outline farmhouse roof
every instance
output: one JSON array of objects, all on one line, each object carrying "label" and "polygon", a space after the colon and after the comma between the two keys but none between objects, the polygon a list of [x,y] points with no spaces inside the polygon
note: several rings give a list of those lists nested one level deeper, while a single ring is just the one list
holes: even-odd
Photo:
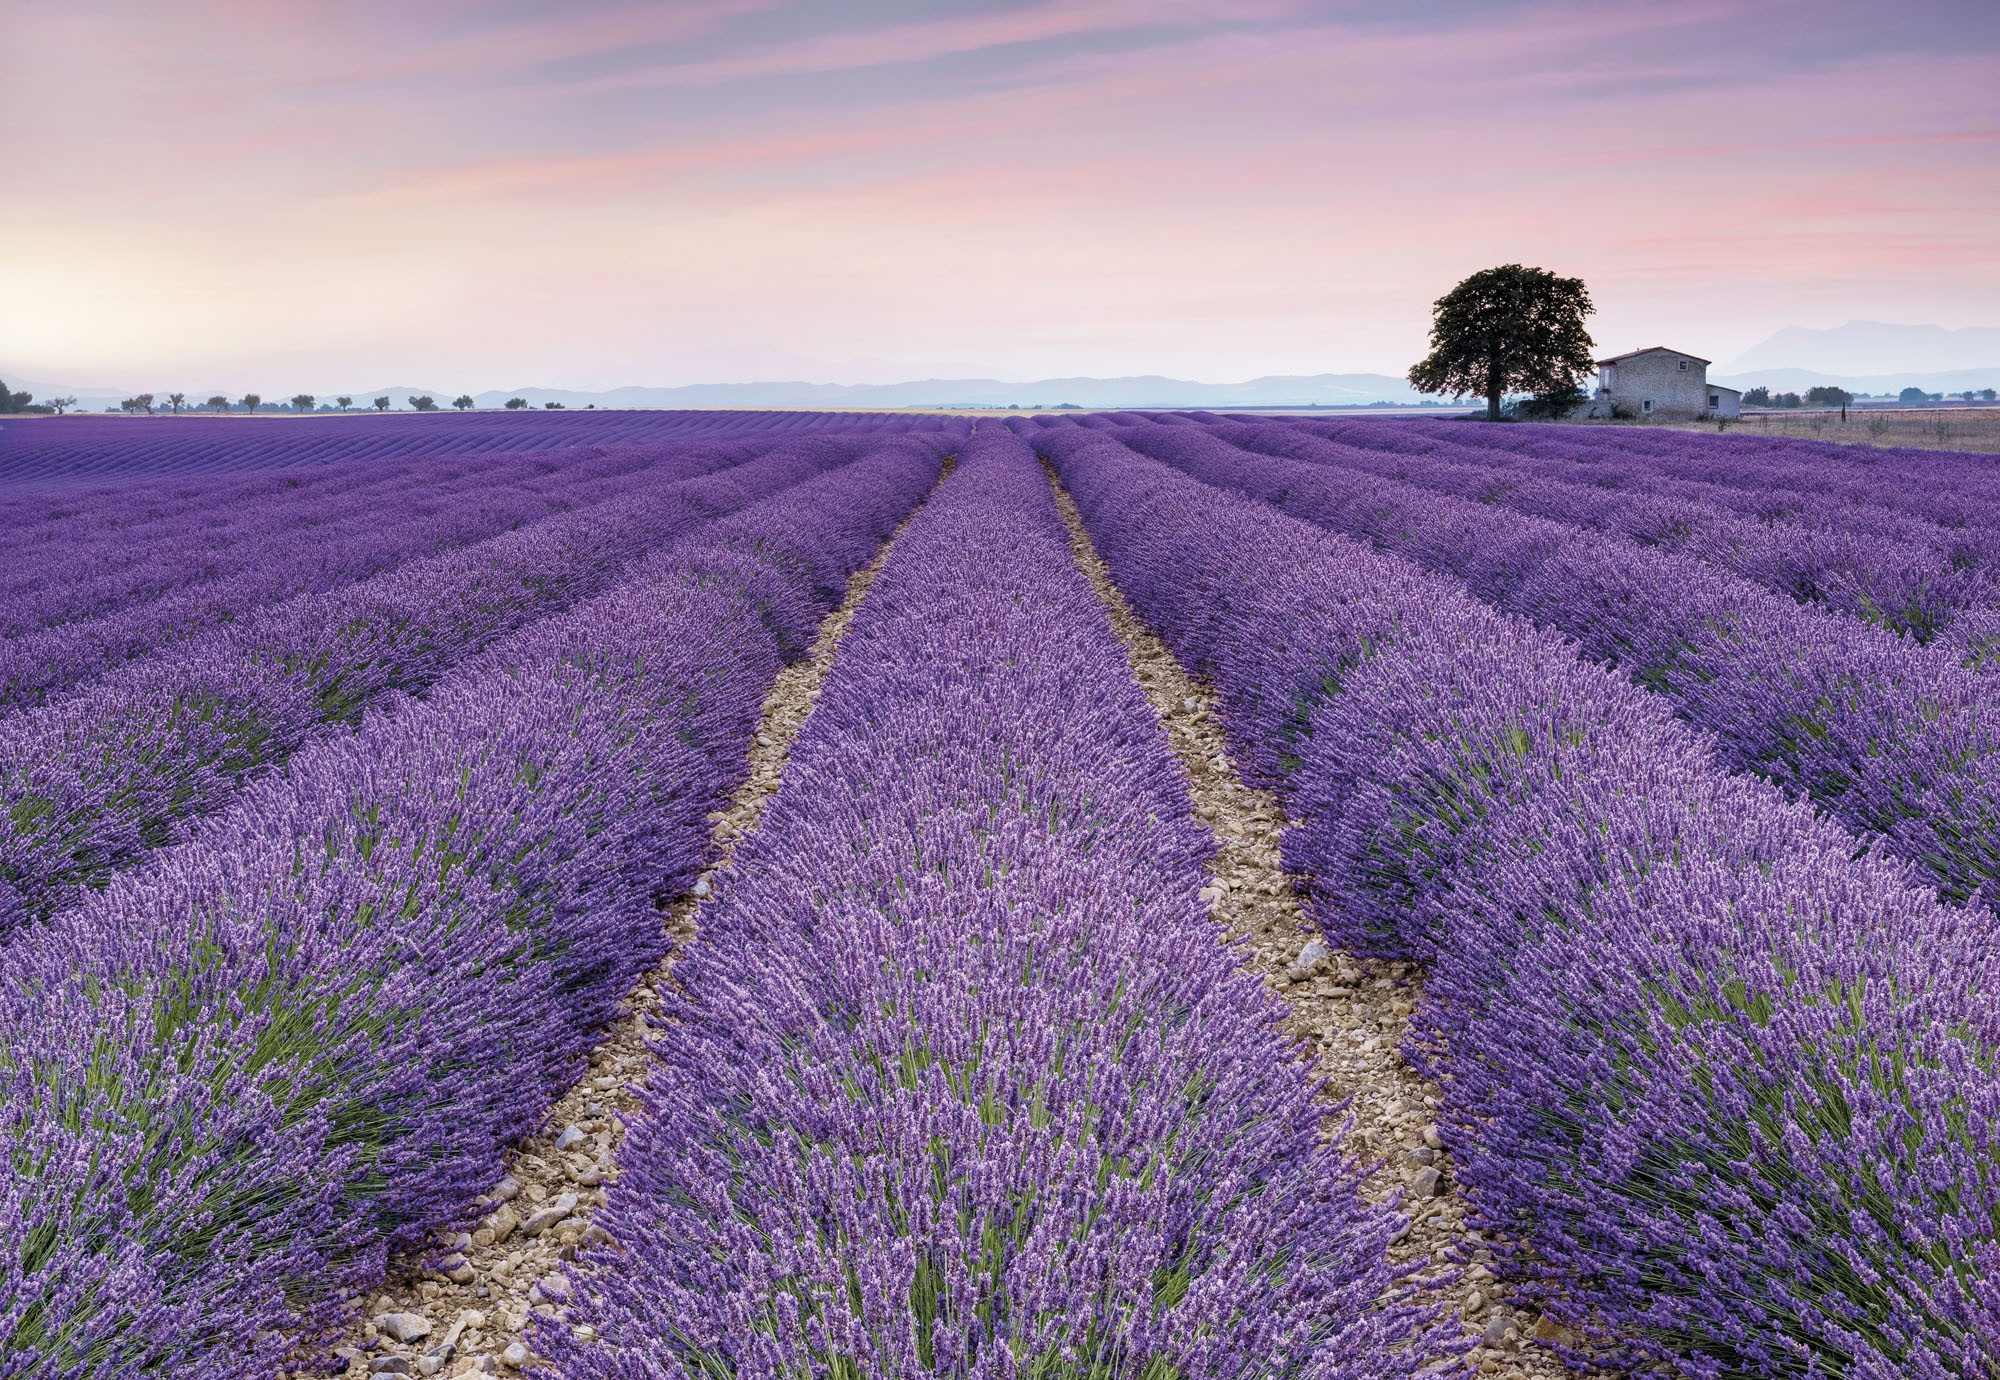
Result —
[{"label": "farmhouse roof", "polygon": [[1705,365],[1712,363],[1712,361],[1664,346],[1654,346],[1631,351],[1612,357],[1595,361],[1600,366],[1614,364],[1640,355],[1661,352],[1683,356]]}]

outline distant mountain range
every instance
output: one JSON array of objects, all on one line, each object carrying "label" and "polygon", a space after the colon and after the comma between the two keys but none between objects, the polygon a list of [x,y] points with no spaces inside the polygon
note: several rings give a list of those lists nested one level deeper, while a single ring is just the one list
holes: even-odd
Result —
[{"label": "distant mountain range", "polygon": [[[554,401],[567,407],[630,408],[875,408],[1020,406],[1053,408],[1066,403],[1092,410],[1127,408],[1199,408],[1363,405],[1377,402],[1415,404],[1424,400],[1400,377],[1365,373],[1265,377],[1234,384],[1211,384],[1159,376],[1053,378],[1020,383],[989,379],[932,379],[893,384],[845,385],[790,381],[619,388],[601,392],[530,387],[488,391],[473,395],[479,408],[497,407],[518,396],[537,408]],[[37,397],[76,395],[84,411],[113,406],[130,392],[46,384],[0,372],[11,388],[31,390]],[[410,396],[427,394],[448,406],[453,391],[397,385],[352,391],[357,407],[365,410],[376,396],[389,396],[395,409],[404,409]],[[204,399],[220,389],[188,390],[190,399]],[[266,402],[283,401],[280,395],[266,394]],[[323,402],[336,394],[320,393]]]},{"label": "distant mountain range", "polygon": [[528,388],[477,395],[481,406],[498,405],[517,395],[534,405],[556,400],[568,406],[708,408],[725,407],[873,408],[1022,406],[1051,408],[1066,404],[1086,409],[1255,407],[1320,404],[1417,403],[1423,400],[1403,378],[1377,374],[1324,374],[1309,376],[1269,376],[1231,384],[1211,384],[1158,376],[1109,378],[1067,377],[1015,383],[991,379],[933,379],[891,384],[852,385],[776,382],[649,388],[623,388],[600,394]]},{"label": "distant mountain range", "polygon": [[[1810,371],[1827,377],[1888,379],[1909,377],[1911,385],[1921,386],[1917,378],[1941,380],[1935,388],[1942,392],[1944,376],[1971,372],[2000,373],[2000,328],[1948,329],[1936,326],[1852,321],[1839,327],[1819,330],[1788,326],[1743,354],[1714,368],[1719,377],[1735,378],[1781,370]],[[1959,387],[1989,385],[1966,382]]]},{"label": "distant mountain range", "polygon": [[[572,408],[789,408],[1056,407],[1066,404],[1089,410],[1137,408],[1210,409],[1417,404],[1426,400],[1401,377],[1374,373],[1264,376],[1238,383],[1216,384],[1152,375],[1109,378],[1067,377],[1015,383],[986,378],[931,379],[885,384],[835,384],[789,381],[618,388],[600,392],[529,387],[474,394],[478,407],[494,408],[517,396],[538,408],[553,402]],[[1712,377],[1728,386],[1798,391],[1831,384],[1858,393],[1894,393],[1909,385],[1946,393],[2000,386],[2000,329],[1943,327],[1854,321],[1825,331],[1789,326],[1733,360],[1713,367]],[[39,398],[75,395],[82,410],[100,411],[136,391],[41,383],[0,368],[0,379]],[[350,391],[362,411],[374,397],[387,395],[399,411],[413,395],[426,393],[448,406],[453,391],[395,386]],[[187,389],[190,399],[203,399],[223,389]]]}]

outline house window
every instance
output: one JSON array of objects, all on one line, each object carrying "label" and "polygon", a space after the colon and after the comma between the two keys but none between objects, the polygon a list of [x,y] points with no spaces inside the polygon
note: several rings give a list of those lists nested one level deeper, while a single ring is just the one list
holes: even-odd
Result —
[{"label": "house window", "polygon": [[1689,368],[1689,361],[1685,359],[1681,359],[1679,362],[1679,366],[1680,370],[1685,371]]},{"label": "house window", "polygon": [[1720,403],[1719,395],[1711,394],[1709,400],[1709,407],[1714,408],[1719,407]]},{"label": "house window", "polygon": [[1648,399],[1643,401],[1642,406],[1642,411],[1647,414],[1650,414],[1653,405],[1652,400]]}]

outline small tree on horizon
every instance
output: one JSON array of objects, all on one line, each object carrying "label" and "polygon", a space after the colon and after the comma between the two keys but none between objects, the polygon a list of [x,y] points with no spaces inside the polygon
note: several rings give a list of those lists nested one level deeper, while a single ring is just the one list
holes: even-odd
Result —
[{"label": "small tree on horizon", "polygon": [[185,393],[176,392],[167,395],[167,401],[173,414],[178,415],[185,404],[186,398]]},{"label": "small tree on horizon", "polygon": [[521,397],[515,397],[507,399],[504,405],[507,410],[517,410],[526,408],[529,405],[526,399]]},{"label": "small tree on horizon", "polygon": [[408,405],[414,410],[425,412],[437,410],[437,404],[434,398],[428,395],[416,395],[408,398]]},{"label": "small tree on horizon", "polygon": [[230,408],[230,400],[224,395],[214,395],[207,400],[205,405],[220,412],[228,412]]},{"label": "small tree on horizon", "polygon": [[1435,302],[1430,354],[1409,371],[1409,383],[1421,393],[1485,396],[1488,420],[1500,420],[1502,396],[1519,391],[1552,398],[1573,391],[1594,366],[1592,343],[1583,320],[1595,310],[1582,279],[1563,278],[1540,268],[1509,264],[1472,274]]},{"label": "small tree on horizon", "polygon": [[335,400],[337,405],[342,412],[348,411],[354,401],[351,396],[337,396]]},{"label": "small tree on horizon", "polygon": [[153,406],[155,399],[155,395],[148,393],[143,393],[124,400],[120,404],[121,409],[131,412],[143,411],[149,415],[153,412]]},{"label": "small tree on horizon", "polygon": [[[45,405],[52,409],[55,414],[59,416],[77,406],[77,398],[72,395],[65,397],[54,397],[46,400]],[[33,401],[30,396],[29,401]]]},{"label": "small tree on horizon", "polygon": [[386,412],[392,406],[392,400],[387,394],[373,399],[372,404],[378,412]]},{"label": "small tree on horizon", "polygon": [[452,406],[461,411],[470,409],[475,406],[475,399],[470,395],[461,394],[453,400]]},{"label": "small tree on horizon", "polygon": [[295,411],[304,412],[312,410],[316,402],[316,396],[308,393],[302,393],[293,396],[290,400],[291,405]]},{"label": "small tree on horizon", "polygon": [[246,412],[254,414],[262,403],[261,395],[254,393],[248,393],[242,398],[241,405]]}]

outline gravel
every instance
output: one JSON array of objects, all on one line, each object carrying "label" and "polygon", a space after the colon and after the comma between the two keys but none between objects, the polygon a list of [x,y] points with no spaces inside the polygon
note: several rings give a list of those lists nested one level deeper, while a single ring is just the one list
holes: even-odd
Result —
[{"label": "gravel", "polygon": [[[560,1320],[571,1292],[562,1267],[585,1251],[612,1246],[611,1236],[589,1220],[616,1185],[616,1151],[625,1131],[622,1115],[636,1110],[647,1065],[646,1019],[672,975],[670,957],[628,996],[625,1013],[590,1056],[588,1072],[543,1116],[542,1125],[561,1130],[531,1138],[509,1151],[505,1173],[488,1196],[488,1214],[473,1231],[446,1231],[434,1248],[397,1259],[368,1313],[415,1317],[426,1329],[405,1341],[376,1321],[356,1327],[335,1351],[350,1358],[348,1375],[365,1374],[376,1361],[402,1359],[411,1373],[429,1375],[502,1374],[536,1364],[522,1335],[531,1311]],[[720,862],[662,915],[679,948],[697,936],[699,910],[722,884],[734,849],[755,828],[765,802],[775,791],[791,742],[810,711],[842,636],[890,549],[887,542],[874,561],[850,580],[845,601],[821,626],[811,656],[782,670],[767,698],[745,775],[727,806],[712,817]],[[443,1341],[422,1351],[420,1341],[441,1327]],[[373,1343],[374,1359],[362,1354]]]},{"label": "gravel", "polygon": [[[1131,611],[1089,543],[1071,500],[1058,486],[1057,495],[1079,562],[1103,599],[1137,676],[1187,773],[1197,816],[1215,832],[1218,844],[1210,885],[1202,892],[1218,925],[1289,1009],[1288,1030],[1318,1052],[1331,1136],[1352,1116],[1347,1146],[1360,1160],[1381,1165],[1369,1182],[1369,1197],[1381,1202],[1404,1192],[1412,1223],[1391,1249],[1392,1259],[1426,1262],[1418,1279],[1438,1290],[1450,1289],[1468,1267],[1482,1270],[1491,1253],[1464,1226],[1468,1206],[1448,1181],[1449,1158],[1431,1116],[1442,1090],[1420,1079],[1402,1060],[1396,1047],[1421,996],[1421,974],[1414,965],[1379,962],[1330,948],[1307,921],[1282,864],[1281,839],[1288,820],[1276,796],[1247,786],[1231,764],[1213,692],[1191,678],[1162,643]],[[1503,1380],[1566,1380],[1605,1372],[1566,1368],[1554,1354],[1526,1339],[1566,1343],[1575,1339],[1510,1318],[1518,1340],[1488,1343],[1492,1319],[1475,1317],[1461,1306],[1477,1373]],[[1488,1273],[1478,1291],[1480,1308],[1505,1298],[1505,1287]],[[1420,1148],[1433,1152],[1434,1164],[1415,1165],[1405,1155]],[[1419,1178],[1432,1187],[1429,1196],[1410,1192]]]}]

